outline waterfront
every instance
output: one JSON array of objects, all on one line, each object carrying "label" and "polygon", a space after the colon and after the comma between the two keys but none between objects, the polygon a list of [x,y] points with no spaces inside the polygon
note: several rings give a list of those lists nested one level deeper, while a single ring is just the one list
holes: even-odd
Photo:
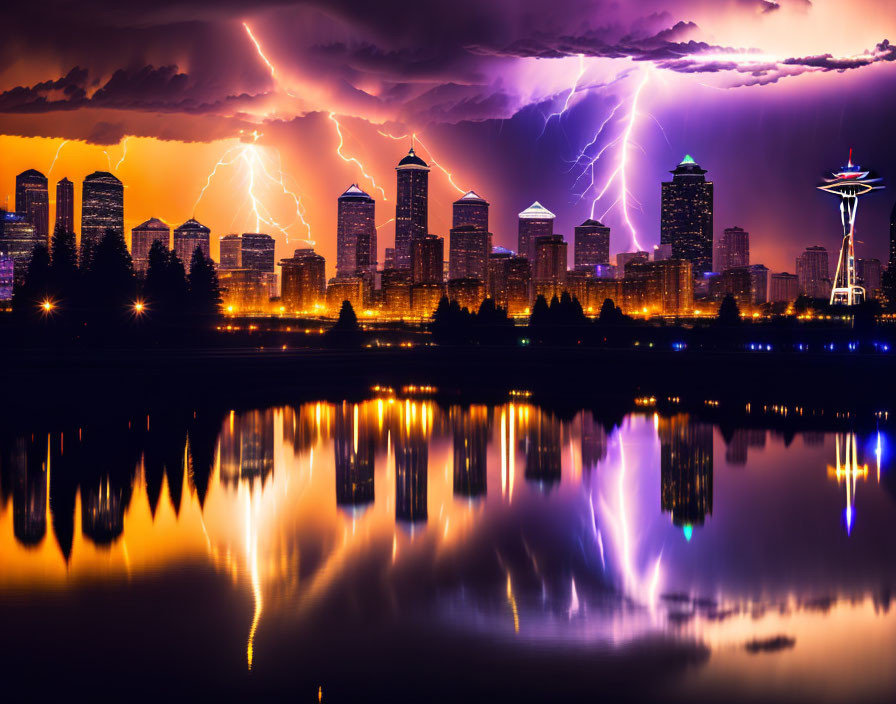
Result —
[{"label": "waterfront", "polygon": [[203,695],[291,694],[300,701],[351,701],[374,695],[398,700],[570,696],[608,690],[617,699],[712,700],[716,699],[887,700],[896,685],[892,654],[896,639],[890,595],[896,576],[896,485],[890,463],[891,434],[884,428],[804,425],[798,432],[769,420],[734,426],[639,400],[638,411],[545,409],[522,393],[482,406],[431,398],[431,389],[374,390],[362,398],[247,409],[195,409],[115,416],[81,425],[41,424],[5,433],[0,441],[0,616],[4,624],[2,675],[14,692],[39,698],[78,690],[100,699]]}]

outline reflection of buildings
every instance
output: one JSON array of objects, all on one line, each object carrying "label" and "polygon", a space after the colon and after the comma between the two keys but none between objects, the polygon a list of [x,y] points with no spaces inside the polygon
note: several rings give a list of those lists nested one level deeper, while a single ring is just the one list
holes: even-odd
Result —
[{"label": "reflection of buildings", "polygon": [[225,483],[234,483],[244,480],[252,480],[258,477],[265,481],[273,471],[274,437],[274,412],[271,408],[264,410],[255,410],[237,414],[233,412],[225,419],[219,440],[220,466],[221,479]]},{"label": "reflection of buildings", "polygon": [[685,528],[688,538],[693,525],[703,525],[706,516],[712,514],[713,484],[713,431],[711,425],[690,420],[686,413],[658,420],[658,430],[661,446],[661,498],[662,510],[671,514],[673,524]]},{"label": "reflection of buildings", "polygon": [[737,465],[741,466],[746,464],[748,457],[748,448],[752,447],[760,449],[764,448],[766,443],[766,431],[761,429],[736,429],[731,434],[730,439],[726,439],[726,450],[725,461],[730,465]]},{"label": "reflection of buildings", "polygon": [[45,466],[34,442],[28,443],[25,438],[16,438],[10,457],[13,482],[13,502],[14,534],[18,541],[29,546],[36,545],[42,541],[46,532],[47,479]]},{"label": "reflection of buildings", "polygon": [[541,483],[549,486],[560,481],[561,477],[561,455],[562,451],[561,434],[561,423],[556,417],[539,409],[533,408],[526,430],[525,441],[526,461],[525,476],[527,480]]},{"label": "reflection of buildings", "polygon": [[425,424],[426,404],[420,404],[421,420],[419,425],[415,416],[412,420],[411,411],[417,408],[416,404],[412,407],[406,404],[400,429],[397,434],[395,453],[396,487],[396,520],[414,522],[427,520],[427,490],[428,444],[424,430]]},{"label": "reflection of buildings", "polygon": [[595,420],[592,412],[584,411],[581,416],[581,464],[583,472],[587,473],[596,468],[597,464],[607,456],[607,438],[603,425]]},{"label": "reflection of buildings", "polygon": [[455,495],[472,497],[486,495],[487,489],[488,409],[484,406],[472,406],[466,410],[456,406],[449,411],[453,435],[453,489]]},{"label": "reflection of buildings", "polygon": [[335,420],[334,449],[337,505],[363,505],[374,502],[374,465],[375,439],[372,428],[367,422],[360,405],[343,402],[336,410]]},{"label": "reflection of buildings", "polygon": [[126,485],[112,479],[109,475],[105,475],[86,485],[82,483],[81,488],[82,514],[82,533],[98,545],[110,544],[122,534],[124,523],[124,514],[130,499],[130,480]]},{"label": "reflection of buildings", "polygon": [[854,433],[844,435],[839,433],[835,435],[836,453],[835,458],[836,464],[827,468],[829,477],[834,478],[838,484],[844,483],[846,491],[846,499],[845,518],[847,534],[851,532],[855,514],[855,495],[858,478],[865,480],[868,474],[868,464],[860,461],[857,439]]}]

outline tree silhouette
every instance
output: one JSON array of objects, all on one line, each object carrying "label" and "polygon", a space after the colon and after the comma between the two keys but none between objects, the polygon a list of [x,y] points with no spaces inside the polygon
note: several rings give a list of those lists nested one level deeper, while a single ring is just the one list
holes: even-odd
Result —
[{"label": "tree silhouette", "polygon": [[172,326],[182,322],[189,302],[189,288],[183,264],[174,251],[169,251],[163,243],[157,241],[152,244],[149,252],[147,273],[143,283],[142,296],[150,320],[157,326]]},{"label": "tree silhouette", "polygon": [[330,330],[328,330],[325,336],[325,341],[329,346],[344,347],[359,347],[363,340],[363,335],[355,313],[351,304],[348,300],[344,300],[340,309],[338,320]]},{"label": "tree silhouette", "polygon": [[724,297],[720,306],[717,318],[717,324],[725,326],[734,326],[739,325],[741,321],[739,308],[735,299],[729,294]]},{"label": "tree silhouette", "polygon": [[506,344],[516,340],[516,333],[513,321],[508,317],[506,309],[497,305],[493,298],[486,298],[481,304],[473,321],[473,330],[475,339],[482,344]]},{"label": "tree silhouette", "polygon": [[448,296],[443,296],[440,300],[429,326],[436,344],[461,344],[470,343],[472,336],[472,317],[469,311],[465,309],[461,309],[457,301],[449,301]]},{"label": "tree silhouette", "polygon": [[617,325],[624,322],[628,319],[619,307],[615,305],[613,299],[606,298],[603,303],[598,318],[599,323],[603,325]]},{"label": "tree silhouette", "polygon": [[13,297],[13,310],[20,321],[34,321],[42,317],[46,318],[50,313],[40,308],[43,303],[51,299],[51,277],[49,252],[45,244],[39,244],[34,248],[24,280],[19,284],[14,286]]},{"label": "tree silhouette", "polygon": [[122,235],[110,229],[93,249],[88,268],[84,275],[84,284],[86,303],[94,323],[101,329],[122,323],[130,319],[136,294],[136,281],[131,258]]},{"label": "tree silhouette", "polygon": [[189,311],[194,314],[202,316],[213,317],[219,314],[222,301],[217,274],[212,261],[205,256],[201,248],[197,247],[192,256],[188,278]]}]

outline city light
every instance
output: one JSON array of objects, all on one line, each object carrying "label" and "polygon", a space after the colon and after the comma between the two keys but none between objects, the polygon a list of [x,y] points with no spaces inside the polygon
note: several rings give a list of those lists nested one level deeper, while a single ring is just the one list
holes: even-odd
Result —
[{"label": "city light", "polygon": [[55,304],[49,299],[45,299],[40,305],[40,307],[45,314],[50,313],[55,308]]}]

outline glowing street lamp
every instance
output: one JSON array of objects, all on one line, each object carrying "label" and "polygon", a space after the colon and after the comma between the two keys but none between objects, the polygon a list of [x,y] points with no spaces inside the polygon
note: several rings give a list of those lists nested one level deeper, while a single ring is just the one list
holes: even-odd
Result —
[{"label": "glowing street lamp", "polygon": [[40,305],[40,307],[44,313],[44,314],[48,314],[55,308],[55,304],[49,299],[45,299]]},{"label": "glowing street lamp", "polygon": [[145,311],[145,304],[141,301],[136,301],[133,306],[133,311],[134,309],[135,314],[140,315]]}]

